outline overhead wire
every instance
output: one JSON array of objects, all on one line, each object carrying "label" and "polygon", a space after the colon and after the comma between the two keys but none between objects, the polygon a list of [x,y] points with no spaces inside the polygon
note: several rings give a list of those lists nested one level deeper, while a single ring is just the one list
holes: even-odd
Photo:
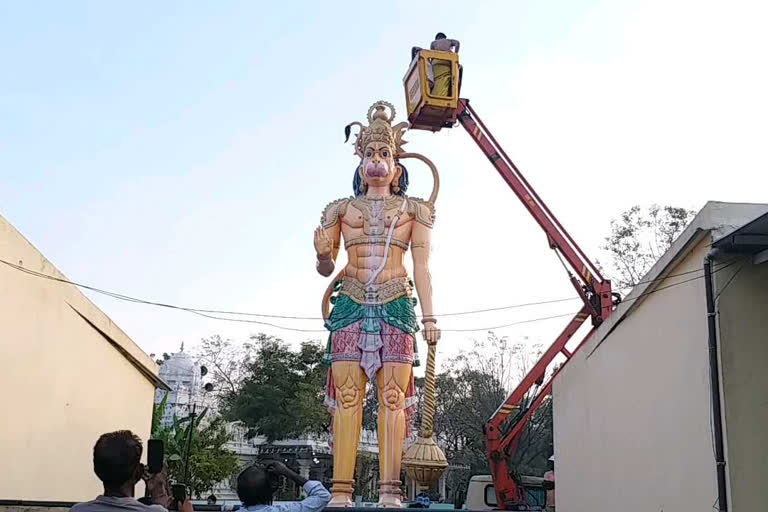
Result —
[{"label": "overhead wire", "polygon": [[[27,274],[37,277],[75,286],[121,300],[188,312],[210,319],[260,325],[288,331],[311,333],[322,333],[327,331],[323,329],[308,329],[286,326],[258,320],[217,316],[221,314],[230,314],[249,315],[270,318],[322,320],[320,317],[303,317],[283,315],[267,315],[193,308],[151,301],[109,291],[56,276],[35,271],[13,263],[0,259],[0,263]],[[475,332],[488,331],[506,328],[513,326],[543,321],[575,315],[575,311],[561,314],[523,320],[499,325],[477,328],[466,328],[458,329],[442,328],[441,332]],[[545,301],[532,302],[516,305],[453,313],[447,313],[432,316],[453,316],[504,310],[519,307],[548,304],[573,300],[580,297],[557,299]],[[625,303],[639,299],[650,294],[702,278],[704,275],[695,277],[641,294],[631,299],[623,301]],[[702,271],[702,269],[696,269],[651,280],[638,282],[636,285],[690,274]],[[736,260],[723,264],[713,271],[716,273],[734,264]]]},{"label": "overhead wire", "polygon": [[[279,314],[260,313],[190,307],[148,300],[102,289],[94,286],[35,271],[2,259],[0,259],[0,263],[22,272],[38,277],[71,285],[120,300],[154,306],[193,312],[221,315],[251,316],[265,318],[299,320],[322,320],[322,317]],[[487,313],[519,308],[552,304],[581,299],[577,296],[567,297],[520,303],[509,305],[445,313],[435,313],[428,316],[441,317],[458,316]],[[637,282],[629,286],[620,289],[627,289],[642,284],[654,283],[653,282],[703,271],[703,269],[695,269],[689,271],[667,275],[658,278]]]}]

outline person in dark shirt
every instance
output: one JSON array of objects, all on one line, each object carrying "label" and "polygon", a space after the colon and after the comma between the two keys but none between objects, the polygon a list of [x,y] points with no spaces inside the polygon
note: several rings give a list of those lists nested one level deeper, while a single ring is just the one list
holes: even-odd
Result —
[{"label": "person in dark shirt", "polygon": [[[135,485],[145,477],[145,467],[140,461],[143,450],[141,440],[129,430],[122,430],[102,435],[95,444],[93,451],[93,462],[95,475],[102,481],[104,492],[91,501],[78,504],[71,508],[71,512],[166,512],[172,500],[167,491],[167,467],[160,473],[148,476],[146,482],[153,504],[147,505],[134,498]],[[191,502],[187,500],[179,506],[180,512],[193,512]]]}]

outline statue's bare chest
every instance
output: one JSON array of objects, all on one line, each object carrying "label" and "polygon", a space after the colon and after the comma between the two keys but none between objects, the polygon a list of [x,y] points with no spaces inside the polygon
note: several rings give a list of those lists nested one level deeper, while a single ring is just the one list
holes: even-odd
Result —
[{"label": "statue's bare chest", "polygon": [[346,231],[363,234],[367,236],[386,236],[388,230],[393,221],[397,220],[396,229],[410,220],[409,216],[406,212],[402,212],[403,198],[391,198],[382,200],[356,199],[351,201],[343,217],[342,221]]}]

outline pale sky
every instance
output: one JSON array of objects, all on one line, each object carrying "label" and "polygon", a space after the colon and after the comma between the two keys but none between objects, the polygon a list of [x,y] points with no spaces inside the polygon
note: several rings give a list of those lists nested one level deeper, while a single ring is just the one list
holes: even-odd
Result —
[{"label": "pale sky", "polygon": [[[708,200],[761,202],[767,200],[768,78],[768,6],[765,2],[649,1],[506,1],[492,2],[260,2],[3,2],[0,14],[0,212],[70,279],[129,295],[192,307],[317,317],[327,281],[315,272],[312,233],[327,202],[350,195],[356,158],[343,142],[343,126],[364,117],[370,103],[385,98],[404,111],[402,80],[413,45],[426,46],[438,30],[462,41],[463,93],[547,203],[588,254],[595,256],[612,218],[632,204],[662,203],[698,209]],[[408,149],[430,156],[442,174],[432,257],[436,312],[445,313],[574,296],[564,272],[540,230],[461,127],[436,133],[411,132]],[[147,352],[174,351],[213,333],[240,340],[259,330],[295,342],[327,335],[291,332],[254,325],[213,320],[87,294]],[[580,306],[577,302],[439,319],[445,329],[473,329],[574,311]],[[527,336],[548,344],[568,320],[558,319],[497,330],[498,335]],[[428,196],[431,185],[429,170],[411,163],[411,195]],[[440,352],[449,355],[482,334],[445,333]],[[322,330],[321,321],[273,320],[283,326]]]}]

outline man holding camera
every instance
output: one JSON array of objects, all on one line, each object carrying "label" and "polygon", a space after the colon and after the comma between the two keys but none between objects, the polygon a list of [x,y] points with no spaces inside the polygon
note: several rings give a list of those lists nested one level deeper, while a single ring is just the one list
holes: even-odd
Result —
[{"label": "man holding camera", "polygon": [[[330,492],[319,481],[309,481],[293,471],[279,461],[272,461],[263,466],[255,465],[247,468],[240,473],[237,480],[237,492],[244,508],[249,512],[319,512],[328,504],[331,498]],[[307,495],[301,502],[272,505],[274,492],[279,488],[280,477],[284,477],[302,487]]]},{"label": "man holding camera", "polygon": [[[143,450],[141,440],[129,430],[123,430],[102,435],[95,444],[93,452],[94,472],[103,483],[104,493],[91,501],[78,504],[71,508],[71,512],[167,512],[173,501],[168,492],[167,479],[167,466],[157,474],[147,474],[144,466],[140,461]],[[135,485],[143,478],[146,482],[152,504],[147,505],[134,498]],[[193,512],[191,502],[187,499],[178,506],[179,512]]]}]

